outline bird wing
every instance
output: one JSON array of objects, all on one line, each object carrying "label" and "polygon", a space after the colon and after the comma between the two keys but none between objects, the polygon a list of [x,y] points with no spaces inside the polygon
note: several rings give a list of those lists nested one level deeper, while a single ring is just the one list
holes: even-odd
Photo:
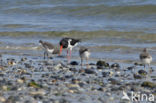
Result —
[{"label": "bird wing", "polygon": [[53,44],[52,44],[48,42],[45,42],[43,43],[44,45],[43,44],[44,48],[53,49],[54,49],[54,48]]},{"label": "bird wing", "polygon": [[74,45],[79,42],[81,41],[78,39],[70,39],[72,40],[70,44],[73,45]]},{"label": "bird wing", "polygon": [[80,54],[85,53],[83,52],[88,51],[88,48],[84,47],[81,47],[79,51]]},{"label": "bird wing", "polygon": [[148,53],[141,53],[140,55],[140,59],[151,58],[150,54]]}]

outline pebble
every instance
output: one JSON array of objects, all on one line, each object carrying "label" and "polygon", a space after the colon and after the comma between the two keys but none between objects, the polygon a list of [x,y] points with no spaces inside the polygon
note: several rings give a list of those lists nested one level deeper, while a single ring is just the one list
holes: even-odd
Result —
[{"label": "pebble", "polygon": [[5,91],[9,90],[8,89],[8,87],[4,85],[3,87],[2,85],[2,89]]},{"label": "pebble", "polygon": [[155,88],[156,90],[156,83],[148,81],[146,81],[141,84],[142,87],[153,88],[154,89]]},{"label": "pebble", "polygon": [[0,96],[0,102],[5,102],[7,100],[5,98]]},{"label": "pebble", "polygon": [[96,72],[94,70],[90,69],[85,69],[85,73],[88,74],[96,74]]},{"label": "pebble", "polygon": [[146,76],[148,73],[144,70],[139,70],[138,73],[143,76]]},{"label": "pebble", "polygon": [[119,69],[120,67],[121,66],[117,63],[115,63],[111,65],[111,68],[115,69]]},{"label": "pebble", "polygon": [[17,83],[21,83],[20,84],[24,83],[24,80],[20,79],[17,79]]},{"label": "pebble", "polygon": [[110,74],[110,72],[102,72],[103,77],[108,77]]},{"label": "pebble", "polygon": [[108,80],[111,84],[116,85],[120,85],[120,82],[113,78],[109,78]]},{"label": "pebble", "polygon": [[137,74],[133,74],[134,79],[142,79],[142,76]]},{"label": "pebble", "polygon": [[79,71],[75,68],[69,68],[69,70],[73,72],[76,72]]},{"label": "pebble", "polygon": [[[94,103],[98,102],[101,103],[110,103],[108,102],[117,103],[121,101],[115,98],[120,98],[120,94],[123,90],[132,91],[151,92],[151,93],[155,92],[155,85],[153,81],[155,77],[151,77],[151,81],[141,81],[145,79],[135,81],[134,78],[145,78],[140,74],[147,74],[141,70],[136,73],[137,76],[133,78],[134,75],[127,70],[131,70],[134,66],[129,67],[125,67],[126,72],[124,72],[122,68],[120,70],[120,66],[116,66],[115,63],[110,66],[104,61],[95,63],[90,63],[91,68],[87,69],[87,68],[82,69],[81,67],[75,65],[71,66],[72,65],[67,65],[64,59],[57,62],[50,60],[40,61],[38,57],[36,60],[32,59],[30,63],[29,60],[23,60],[17,63],[17,65],[12,67],[12,66],[5,67],[4,71],[0,71],[0,90],[3,92],[0,92],[0,102],[4,101],[6,103],[40,103],[48,103],[52,102],[61,103],[71,103],[80,102],[79,99],[84,98],[81,102]],[[102,68],[97,70],[96,66]],[[26,69],[30,67],[32,69]],[[108,68],[112,67],[112,69]],[[149,75],[152,76],[153,74]]]},{"label": "pebble", "polygon": [[79,65],[77,61],[72,61],[71,60],[70,65],[76,66],[74,65]]},{"label": "pebble", "polygon": [[130,66],[132,67],[126,67],[128,68],[126,69],[131,71],[135,69],[135,66]]},{"label": "pebble", "polygon": [[40,89],[36,91],[30,91],[29,94],[32,95],[42,95],[42,96],[46,94],[45,90],[41,89]]},{"label": "pebble", "polygon": [[104,61],[100,60],[99,61],[98,60],[96,64],[97,68],[98,69],[103,69],[109,67],[109,64]]}]

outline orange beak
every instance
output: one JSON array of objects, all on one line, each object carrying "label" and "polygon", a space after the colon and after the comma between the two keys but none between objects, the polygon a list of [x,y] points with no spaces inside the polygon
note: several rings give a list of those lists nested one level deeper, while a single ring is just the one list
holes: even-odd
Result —
[{"label": "orange beak", "polygon": [[61,44],[60,49],[60,54],[59,55],[63,54],[62,53],[62,50],[63,46]]}]

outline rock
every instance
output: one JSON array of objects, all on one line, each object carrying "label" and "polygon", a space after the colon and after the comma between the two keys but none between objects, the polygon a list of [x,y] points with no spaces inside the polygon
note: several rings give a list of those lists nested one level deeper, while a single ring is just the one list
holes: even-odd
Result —
[{"label": "rock", "polygon": [[45,95],[46,94],[45,90],[41,89],[40,89],[36,91],[30,91],[29,94],[32,95]]},{"label": "rock", "polygon": [[134,64],[135,66],[139,65],[139,63],[135,62]]},{"label": "rock", "polygon": [[119,69],[120,67],[121,66],[117,63],[115,63],[111,65],[111,68],[115,69]]},{"label": "rock", "polygon": [[49,57],[49,59],[53,59],[53,57]]},{"label": "rock", "polygon": [[135,66],[130,66],[132,67],[127,67],[127,70],[133,71],[131,70],[135,69]]},{"label": "rock", "polygon": [[69,65],[74,65],[72,66],[77,65],[78,65],[78,62],[74,61],[73,61],[69,63],[71,64]]},{"label": "rock", "polygon": [[104,61],[99,60],[99,62],[98,60],[96,64],[97,68],[98,69],[102,69],[106,67],[109,67],[109,64]]},{"label": "rock", "polygon": [[142,76],[137,74],[133,74],[134,79],[142,79]]},{"label": "rock", "polygon": [[5,75],[2,73],[0,73],[0,77],[3,77]]},{"label": "rock", "polygon": [[146,76],[148,73],[144,70],[139,70],[138,73],[142,76]]},{"label": "rock", "polygon": [[90,69],[85,69],[85,73],[90,74],[96,74],[96,72],[94,70]]},{"label": "rock", "polygon": [[65,75],[65,78],[68,79],[72,78],[74,76],[72,75]]},{"label": "rock", "polygon": [[[39,100],[43,99],[43,96],[39,95],[34,95],[34,97],[33,95],[34,99],[38,99],[36,100],[41,99]],[[39,102],[37,103],[41,103],[43,102]]]},{"label": "rock", "polygon": [[75,68],[69,68],[69,70],[73,72],[76,72],[79,71]]},{"label": "rock", "polygon": [[31,103],[31,101],[29,100],[27,100],[23,103]]},{"label": "rock", "polygon": [[21,84],[24,83],[24,80],[20,79],[15,80],[18,81],[16,82]]},{"label": "rock", "polygon": [[86,71],[84,69],[80,69],[79,72],[80,73],[84,73]]},{"label": "rock", "polygon": [[110,74],[110,72],[102,72],[103,77],[108,77]]},{"label": "rock", "polygon": [[2,103],[6,101],[6,99],[4,97],[0,96],[0,102],[2,102]]},{"label": "rock", "polygon": [[8,87],[4,85],[3,87],[2,85],[2,89],[5,91],[9,90],[8,89]]},{"label": "rock", "polygon": [[27,68],[31,68],[31,65],[28,63],[24,63],[26,69]]},{"label": "rock", "polygon": [[106,88],[101,87],[97,89],[99,90],[97,91],[105,92],[106,90]]},{"label": "rock", "polygon": [[5,68],[1,66],[0,65],[0,69],[1,71],[5,70]]},{"label": "rock", "polygon": [[25,57],[20,59],[22,60],[20,61],[26,61],[28,59]]},{"label": "rock", "polygon": [[111,84],[116,85],[120,85],[120,82],[113,78],[109,78],[108,80]]},{"label": "rock", "polygon": [[19,103],[16,101],[20,101],[20,100],[19,96],[9,96],[7,100],[6,99],[6,103]]},{"label": "rock", "polygon": [[85,83],[81,82],[77,84],[81,87],[84,87]]},{"label": "rock", "polygon": [[91,63],[88,65],[97,65],[95,63]]},{"label": "rock", "polygon": [[80,79],[73,79],[71,80],[73,84],[77,84],[80,83]]},{"label": "rock", "polygon": [[13,86],[9,89],[12,91],[17,91],[18,89],[18,87],[17,86]]},{"label": "rock", "polygon": [[156,83],[148,81],[146,81],[142,83],[141,86],[143,87],[152,88],[156,88]]},{"label": "rock", "polygon": [[63,98],[59,100],[59,103],[70,103],[70,102]]},{"label": "rock", "polygon": [[28,83],[28,87],[41,88],[41,85],[37,84],[33,79],[32,81]]}]

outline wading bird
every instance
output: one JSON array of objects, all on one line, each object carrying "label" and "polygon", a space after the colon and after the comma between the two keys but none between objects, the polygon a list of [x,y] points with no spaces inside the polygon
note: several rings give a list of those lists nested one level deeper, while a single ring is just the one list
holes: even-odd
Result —
[{"label": "wading bird", "polygon": [[44,50],[44,60],[47,56],[48,59],[49,57],[48,58],[49,53],[53,54],[55,47],[54,49],[54,45],[48,42],[45,42],[41,40],[39,40],[39,42],[42,46]]},{"label": "wading bird", "polygon": [[88,48],[84,47],[80,47],[79,52],[79,53],[81,60],[81,66],[83,66],[83,59],[86,59],[87,63],[87,69],[88,67],[88,60],[90,56],[90,52],[89,52]]},{"label": "wading bird", "polygon": [[70,61],[72,49],[81,41],[79,39],[67,38],[63,38],[60,42],[60,56],[62,53],[62,49],[67,49],[67,55],[68,63]]},{"label": "wading bird", "polygon": [[150,69],[150,64],[152,61],[152,57],[148,52],[146,48],[144,48],[142,53],[140,55],[140,59],[144,66],[145,69],[146,63],[149,67]]}]

